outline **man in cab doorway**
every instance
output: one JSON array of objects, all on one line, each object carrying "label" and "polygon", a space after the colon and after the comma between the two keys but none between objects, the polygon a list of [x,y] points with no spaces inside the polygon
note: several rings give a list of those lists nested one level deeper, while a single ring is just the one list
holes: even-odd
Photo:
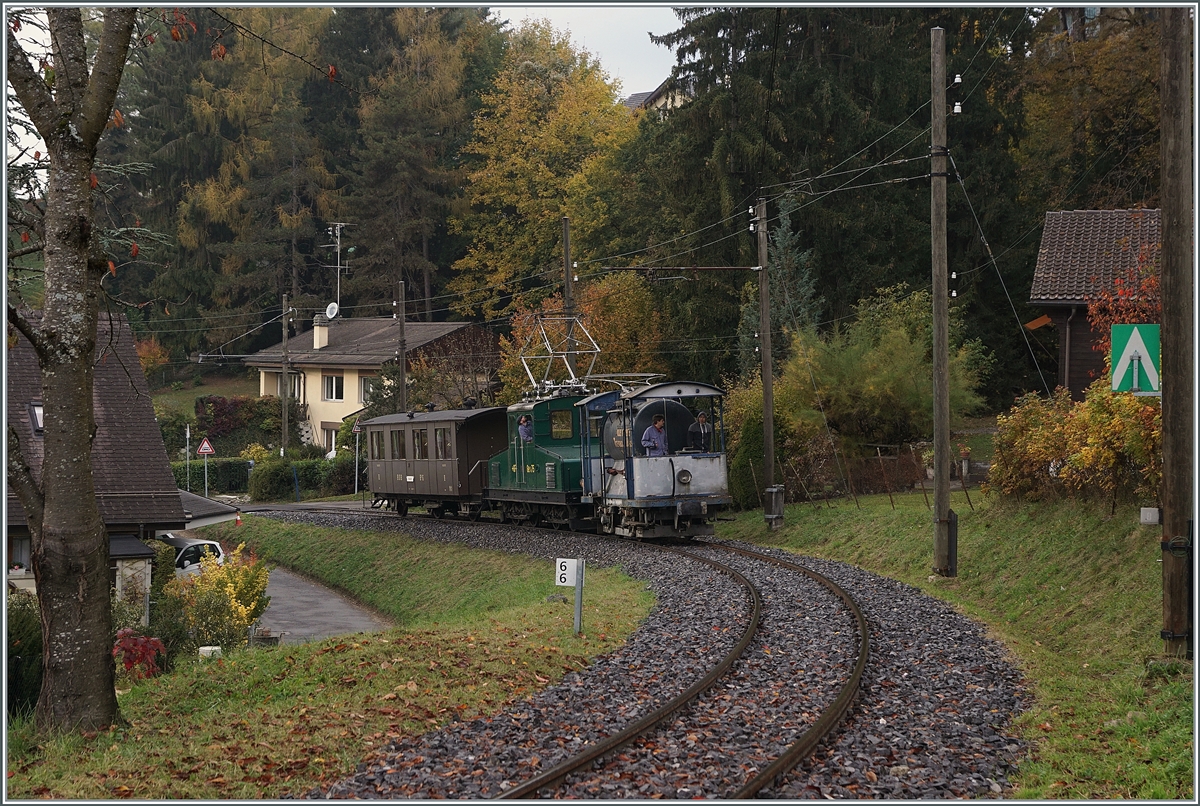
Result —
[{"label": "man in cab doorway", "polygon": [[651,426],[647,428],[642,436],[642,444],[646,451],[646,455],[650,457],[659,457],[667,455],[667,440],[665,432],[665,417],[661,414],[655,414]]}]

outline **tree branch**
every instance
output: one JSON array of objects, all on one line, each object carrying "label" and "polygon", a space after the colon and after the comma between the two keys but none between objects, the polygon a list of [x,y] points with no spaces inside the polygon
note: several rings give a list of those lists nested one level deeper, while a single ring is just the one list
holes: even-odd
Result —
[{"label": "tree branch", "polygon": [[46,9],[50,25],[52,64],[54,72],[54,92],[57,110],[64,119],[72,121],[80,111],[81,97],[87,86],[88,76],[86,47],[84,40],[81,8],[51,8]]},{"label": "tree branch", "polygon": [[137,12],[136,7],[105,9],[104,25],[90,79],[87,85],[80,116],[82,123],[80,134],[89,148],[95,145],[108,122],[126,62]]},{"label": "tree branch", "polygon": [[38,329],[34,327],[20,310],[13,305],[10,300],[7,306],[7,322],[28,339],[40,356],[46,350],[47,346]]},{"label": "tree branch", "polygon": [[11,26],[7,26],[7,78],[17,96],[18,100],[43,139],[49,142],[48,134],[54,132],[59,120],[59,115],[52,96],[45,83],[33,68],[26,53],[16,38]]},{"label": "tree branch", "polygon": [[25,511],[26,523],[40,531],[44,513],[44,496],[42,490],[35,480],[23,454],[19,439],[14,424],[9,424],[7,431],[7,449],[8,453],[6,470],[8,483]]}]

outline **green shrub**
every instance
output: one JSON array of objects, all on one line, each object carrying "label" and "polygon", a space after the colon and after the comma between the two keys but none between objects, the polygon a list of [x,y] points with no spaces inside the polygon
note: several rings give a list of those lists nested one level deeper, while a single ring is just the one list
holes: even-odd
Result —
[{"label": "green shrub", "polygon": [[[737,450],[730,463],[729,474],[730,493],[736,507],[740,509],[752,509],[762,506],[762,498],[765,487],[764,434],[762,408],[748,411],[742,426]],[[776,471],[776,483],[783,482],[783,474],[780,469],[787,455],[786,444],[794,440],[795,434],[786,422],[776,421],[774,430]]]},{"label": "green shrub", "polygon": [[[348,455],[340,454],[333,460],[329,462],[330,466],[327,472],[325,486],[323,491],[325,495],[346,495],[355,493],[355,460],[352,452]],[[366,490],[368,477],[366,459],[360,459],[358,463],[358,491]]]},{"label": "green shrub", "polygon": [[[159,425],[166,451],[169,459],[176,459],[187,446],[187,429],[190,424],[194,433],[195,417],[186,413],[180,412],[169,406],[154,404],[155,417]],[[197,443],[193,441],[191,448],[195,450]]]},{"label": "green shrub", "polygon": [[188,636],[181,602],[165,593],[166,586],[175,580],[175,548],[163,542],[154,540],[151,545],[156,554],[152,564],[150,621],[146,633],[159,639],[163,643],[166,653],[163,669],[168,671],[172,669],[180,655],[187,648]]},{"label": "green shrub", "polygon": [[292,443],[285,453],[285,458],[291,461],[297,461],[311,459],[323,459],[327,452],[321,445],[309,444],[310,445],[300,444],[298,440],[294,443]]},{"label": "green shrub", "polygon": [[[932,434],[932,372],[929,292],[921,291],[908,294],[904,285],[881,290],[856,305],[856,318],[849,326],[822,338],[811,332],[793,334],[792,358],[785,364],[775,386],[776,422],[787,418],[797,427],[800,420],[825,424],[844,444],[838,448],[854,454],[853,444],[904,444]],[[954,421],[980,408],[982,400],[976,392],[993,361],[979,342],[962,340],[960,323],[952,320],[949,377],[951,416]]]},{"label": "green shrub", "polygon": [[42,679],[42,657],[43,647],[39,605],[36,596],[26,590],[8,591],[6,606],[7,670],[7,710],[9,715],[31,713],[40,694]]},{"label": "green shrub", "polygon": [[331,462],[322,458],[320,459],[310,459],[295,461],[291,463],[302,491],[319,492],[325,489],[327,476]]},{"label": "green shrub", "polygon": [[282,461],[271,461],[261,465],[257,465],[250,477],[248,489],[252,501],[274,501],[294,497],[294,483],[291,463]]}]

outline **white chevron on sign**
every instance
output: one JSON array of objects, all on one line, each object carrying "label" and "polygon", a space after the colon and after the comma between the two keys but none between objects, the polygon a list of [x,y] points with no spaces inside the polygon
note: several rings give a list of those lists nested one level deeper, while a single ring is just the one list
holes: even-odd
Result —
[{"label": "white chevron on sign", "polygon": [[[1153,361],[1138,329],[1134,327],[1121,355],[1114,368],[1112,376],[1112,389],[1116,391],[1130,368],[1135,353],[1139,358],[1138,364],[1144,372],[1150,388],[1143,391],[1159,391],[1159,376]],[[1134,377],[1134,386],[1137,386],[1138,379]]]}]

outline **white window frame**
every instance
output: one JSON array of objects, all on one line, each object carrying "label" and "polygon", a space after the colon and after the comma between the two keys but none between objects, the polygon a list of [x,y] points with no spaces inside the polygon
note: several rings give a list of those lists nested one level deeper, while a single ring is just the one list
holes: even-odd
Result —
[{"label": "white window frame", "polygon": [[322,374],[322,400],[340,402],[344,400],[344,377],[341,375],[330,375]]},{"label": "white window frame", "polygon": [[365,404],[369,401],[367,399],[371,389],[379,383],[380,379],[378,375],[359,375],[359,402]]}]

